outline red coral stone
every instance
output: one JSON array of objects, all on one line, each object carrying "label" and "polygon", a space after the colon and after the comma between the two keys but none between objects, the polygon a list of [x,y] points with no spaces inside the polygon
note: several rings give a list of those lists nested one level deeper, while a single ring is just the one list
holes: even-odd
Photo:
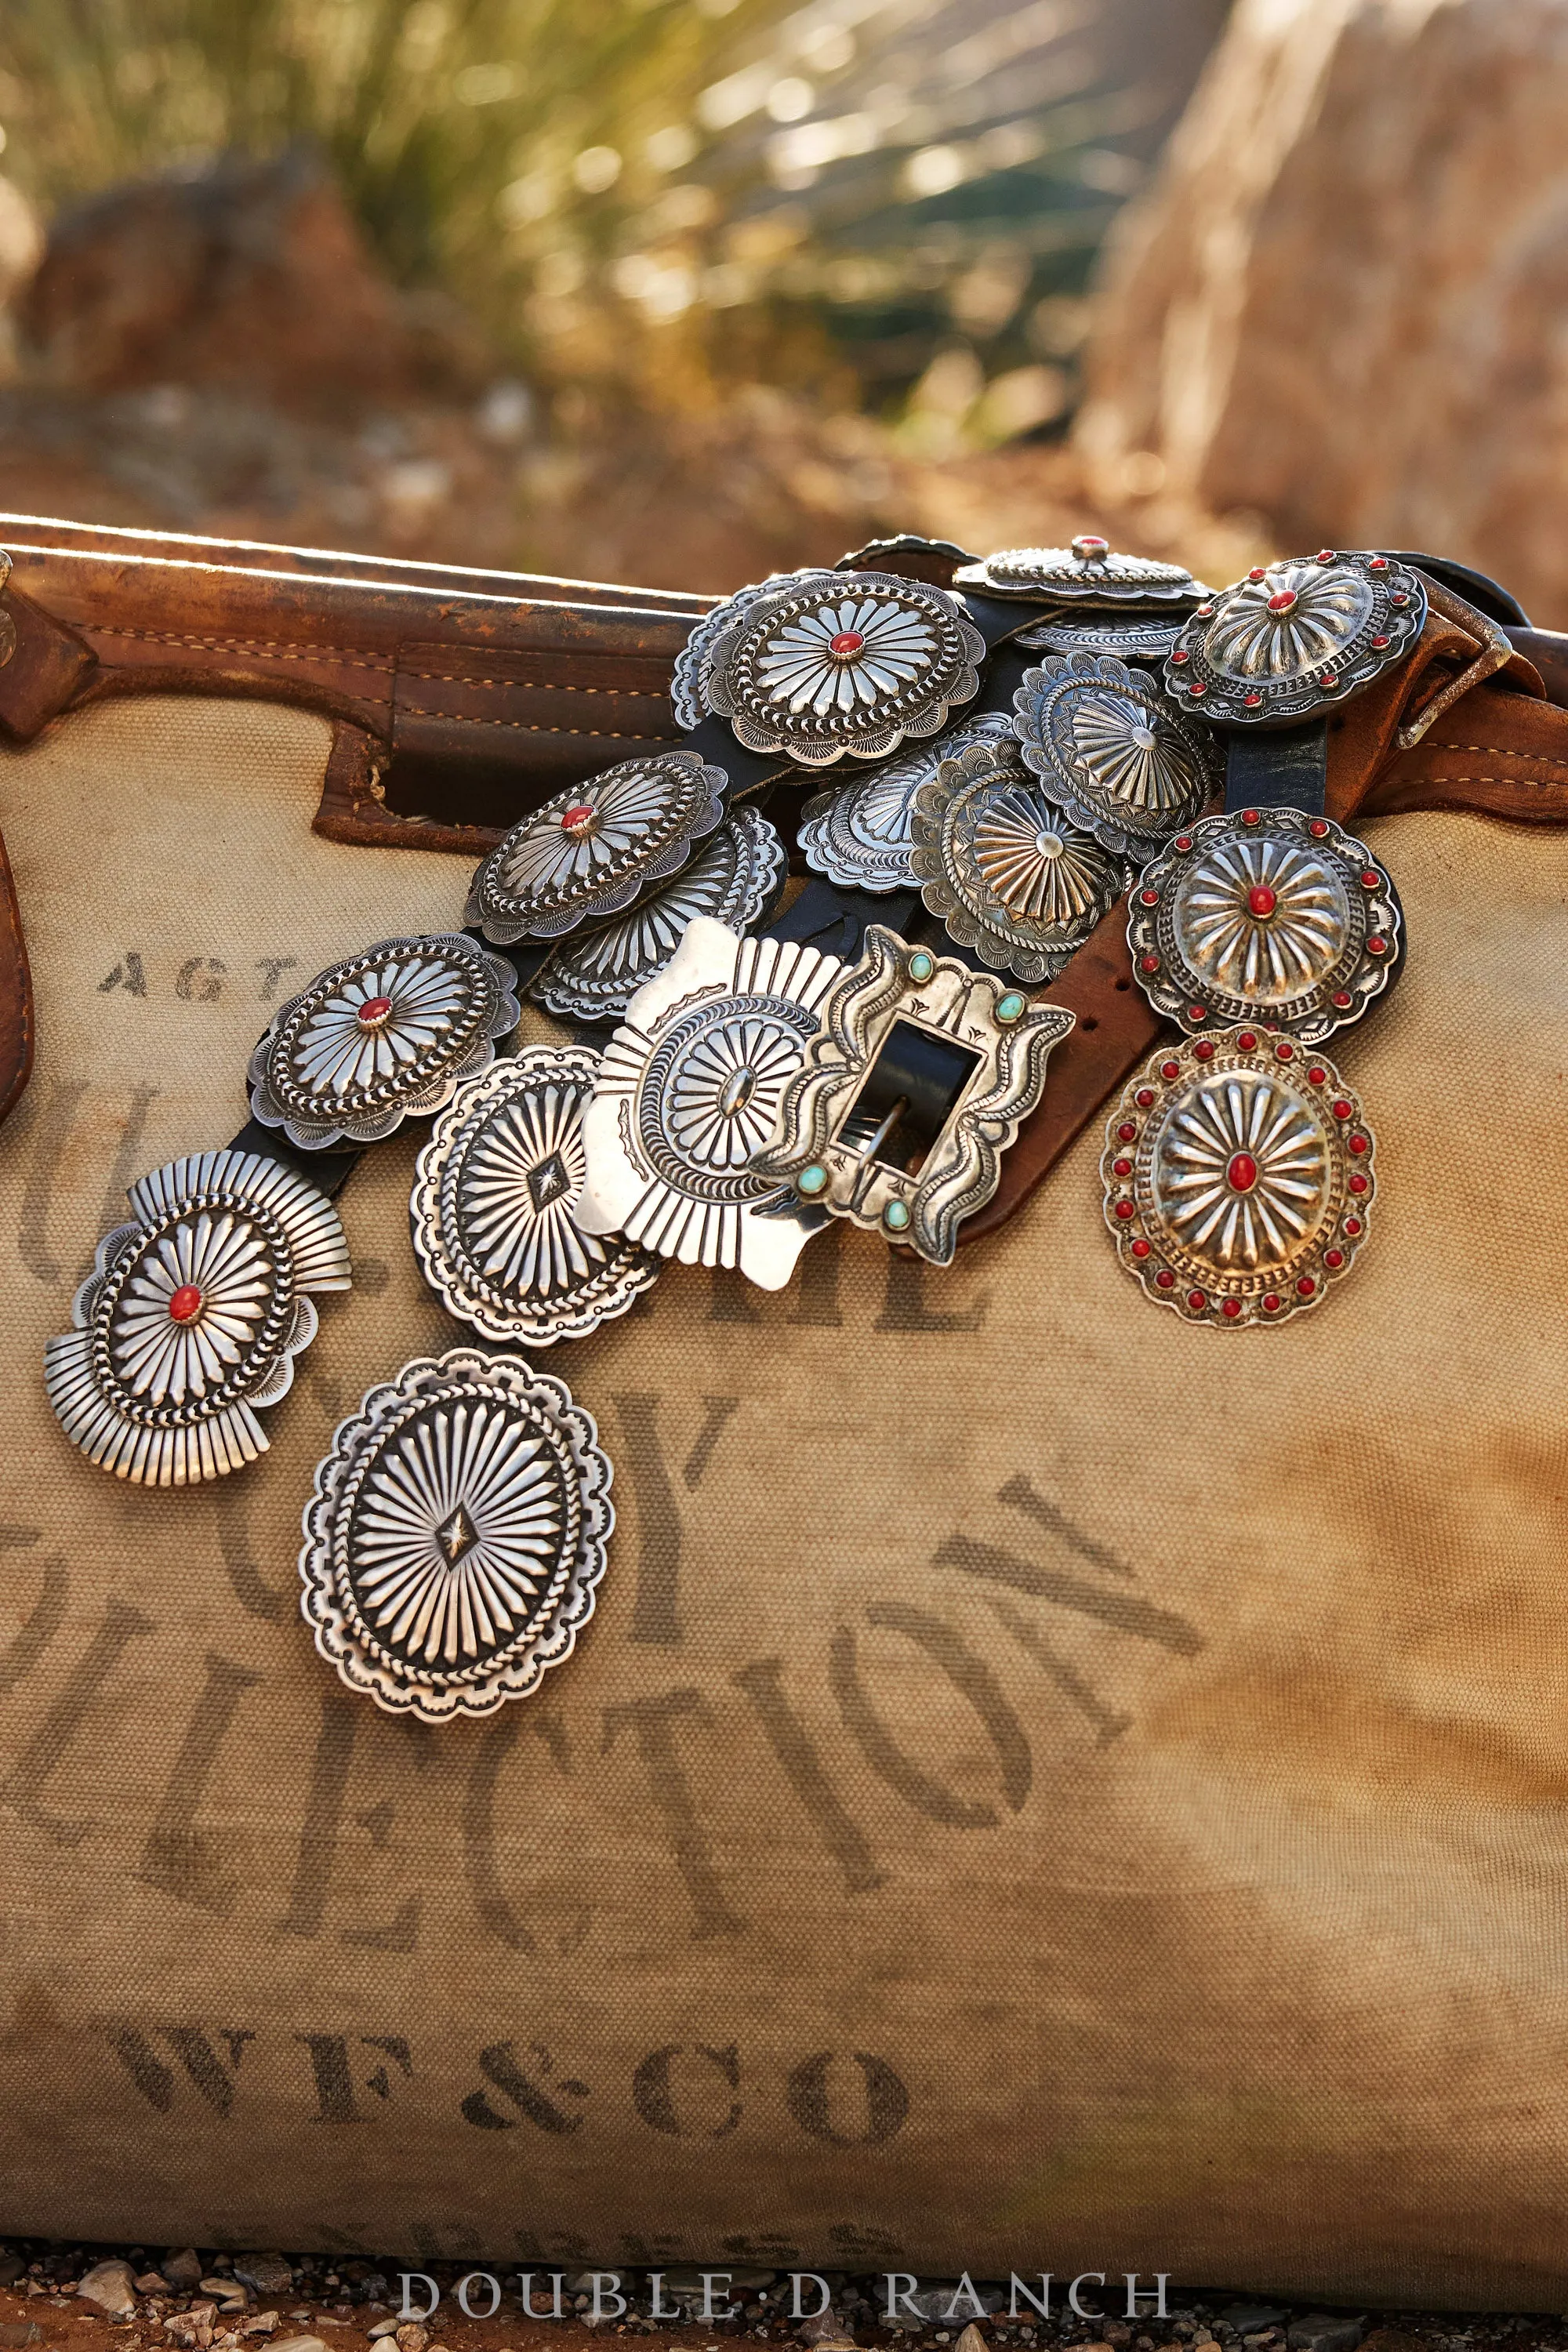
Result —
[{"label": "red coral stone", "polygon": [[1070,542],[1072,551],[1082,558],[1090,559],[1109,553],[1110,545],[1105,538],[1094,534],[1078,534]]},{"label": "red coral stone", "polygon": [[1331,548],[1325,548],[1319,551],[1316,560],[1321,563],[1331,562],[1335,560],[1336,551]]},{"label": "red coral stone", "polygon": [[1263,695],[1258,690],[1250,690],[1243,698],[1244,708],[1256,708],[1262,704]]},{"label": "red coral stone", "polygon": [[1151,1253],[1152,1245],[1147,1239],[1140,1237],[1131,1244],[1131,1252],[1133,1256],[1141,1260],[1146,1258]]},{"label": "red coral stone", "polygon": [[1222,1306],[1222,1314],[1226,1319],[1235,1321],[1243,1312],[1241,1302],[1235,1299],[1226,1299]]},{"label": "red coral stone", "polygon": [[1201,1290],[1194,1289],[1187,1294],[1186,1304],[1193,1312],[1200,1312],[1205,1309],[1209,1302],[1206,1294]]},{"label": "red coral stone", "polygon": [[1353,1216],[1347,1216],[1343,1222],[1343,1229],[1346,1234],[1353,1238],[1361,1234],[1363,1228],[1362,1220]]},{"label": "red coral stone", "polygon": [[1295,1286],[1299,1296],[1304,1298],[1314,1295],[1317,1287],[1315,1277],[1305,1276],[1299,1279]]},{"label": "red coral stone", "polygon": [[1173,1287],[1175,1277],[1168,1269],[1163,1269],[1156,1274],[1155,1279],[1157,1286],[1163,1290],[1169,1290]]},{"label": "red coral stone", "polygon": [[1387,942],[1382,936],[1374,935],[1368,938],[1365,943],[1367,954],[1379,957],[1387,951]]},{"label": "red coral stone", "polygon": [[1294,1058],[1294,1047],[1289,1041],[1281,1041],[1275,1045],[1276,1057],[1285,1063]]},{"label": "red coral stone", "polygon": [[1192,835],[1183,835],[1175,837],[1173,845],[1177,852],[1185,853],[1191,850],[1193,844]]},{"label": "red coral stone", "polygon": [[1389,636],[1384,634],[1373,635],[1370,642],[1373,648],[1380,650],[1386,648],[1390,642]]},{"label": "red coral stone", "polygon": [[1173,650],[1169,657],[1173,664],[1178,666],[1184,666],[1191,658],[1190,650],[1179,647]]},{"label": "red coral stone", "polygon": [[356,1018],[360,1025],[367,1029],[378,1028],[384,1023],[392,1009],[392,1000],[384,995],[378,995],[362,1003],[357,1011]]},{"label": "red coral stone", "polygon": [[1385,571],[1388,567],[1387,558],[1382,555],[1375,555],[1369,561],[1368,569],[1373,572]]},{"label": "red coral stone", "polygon": [[1256,808],[1246,808],[1241,813],[1242,823],[1248,825],[1256,825],[1259,821],[1259,811]]},{"label": "red coral stone", "polygon": [[1349,1009],[1352,1003],[1352,998],[1350,992],[1342,990],[1334,992],[1331,1001],[1336,1009],[1343,1010]]},{"label": "red coral stone", "polygon": [[1343,1120],[1351,1118],[1353,1115],[1352,1106],[1348,1100],[1337,1099],[1332,1104],[1333,1114],[1337,1119]]},{"label": "red coral stone", "polygon": [[1324,1254],[1324,1264],[1329,1269],[1338,1270],[1345,1262],[1344,1252],[1336,1248],[1331,1248]]},{"label": "red coral stone", "polygon": [[1348,1138],[1348,1147],[1351,1152],[1358,1156],[1364,1156],[1370,1148],[1369,1139],[1364,1134],[1356,1133]]},{"label": "red coral stone", "polygon": [[1215,1048],[1212,1040],[1205,1038],[1198,1041],[1194,1048],[1194,1057],[1200,1061],[1205,1062],[1213,1058]]},{"label": "red coral stone", "polygon": [[181,1325],[189,1324],[199,1315],[203,1305],[203,1294],[196,1286],[186,1284],[176,1288],[171,1296],[168,1304],[168,1314],[171,1320]]},{"label": "red coral stone", "polygon": [[1120,1178],[1125,1178],[1131,1174],[1132,1166],[1131,1160],[1124,1156],[1116,1159],[1112,1164],[1114,1174]]},{"label": "red coral stone", "polygon": [[1271,917],[1277,908],[1277,894],[1269,886],[1259,884],[1250,889],[1247,896],[1247,906],[1250,913],[1260,919]]},{"label": "red coral stone", "polygon": [[1140,892],[1140,903],[1148,908],[1157,907],[1159,903],[1159,893],[1152,888],[1146,888]]},{"label": "red coral stone", "polygon": [[1328,822],[1321,818],[1310,821],[1308,830],[1313,838],[1320,839],[1326,837],[1330,830]]},{"label": "red coral stone", "polygon": [[1293,609],[1299,600],[1297,592],[1289,587],[1273,593],[1267,601],[1267,609],[1273,613],[1282,614]]},{"label": "red coral stone", "polygon": [[1322,1066],[1313,1066],[1306,1072],[1310,1084],[1321,1085],[1326,1082],[1327,1072]]},{"label": "red coral stone", "polygon": [[590,831],[595,822],[597,813],[593,803],[581,803],[569,805],[563,813],[561,819],[561,830],[570,837],[577,838]]},{"label": "red coral stone", "polygon": [[1267,575],[1265,568],[1260,566],[1254,566],[1249,571],[1247,576],[1248,580],[1255,583],[1262,582]]},{"label": "red coral stone", "polygon": [[1146,973],[1157,973],[1160,968],[1160,958],[1152,953],[1146,953],[1140,960],[1140,968]]},{"label": "red coral stone", "polygon": [[1361,874],[1360,877],[1363,887],[1370,890],[1375,890],[1380,887],[1382,877],[1375,869],[1366,868]]},{"label": "red coral stone", "polygon": [[1251,1052],[1256,1048],[1258,1042],[1257,1034],[1251,1031],[1244,1031],[1238,1034],[1236,1041],[1239,1049],[1245,1052]]},{"label": "red coral stone", "polygon": [[1278,1312],[1283,1303],[1278,1294],[1269,1294],[1265,1296],[1261,1303],[1265,1311],[1271,1314]]},{"label": "red coral stone", "polygon": [[1326,689],[1332,689],[1339,682],[1336,673],[1331,669],[1320,672],[1318,681],[1321,687]]},{"label": "red coral stone", "polygon": [[1258,1164],[1254,1157],[1247,1152],[1238,1152],[1232,1157],[1226,1168],[1226,1180],[1232,1189],[1238,1192],[1247,1192],[1256,1185],[1259,1173]]},{"label": "red coral stone", "polygon": [[1173,1081],[1180,1076],[1180,1065],[1173,1060],[1167,1060],[1161,1065],[1161,1076],[1168,1081]]},{"label": "red coral stone", "polygon": [[1190,682],[1188,690],[1191,697],[1195,698],[1203,696],[1207,690],[1206,685],[1203,680],[1195,679]]},{"label": "red coral stone", "polygon": [[1192,1003],[1188,1008],[1188,1017],[1194,1022],[1201,1022],[1208,1018],[1206,1007],[1198,1003]]},{"label": "red coral stone", "polygon": [[1153,1090],[1148,1087],[1138,1089],[1134,1098],[1136,1103],[1140,1108],[1146,1108],[1152,1106],[1155,1098]]},{"label": "red coral stone", "polygon": [[1134,1123],[1128,1121],[1121,1124],[1117,1130],[1120,1140],[1127,1142],[1135,1139],[1138,1130]]},{"label": "red coral stone", "polygon": [[1118,1220],[1125,1222],[1131,1220],[1135,1213],[1134,1205],[1131,1202],[1123,1200],[1116,1202],[1114,1213]]},{"label": "red coral stone", "polygon": [[837,633],[830,641],[829,649],[834,655],[840,656],[850,656],[861,650],[865,641],[862,633],[850,629]]},{"label": "red coral stone", "polygon": [[1359,1171],[1352,1173],[1348,1180],[1349,1190],[1358,1196],[1365,1194],[1369,1188],[1369,1179]]}]

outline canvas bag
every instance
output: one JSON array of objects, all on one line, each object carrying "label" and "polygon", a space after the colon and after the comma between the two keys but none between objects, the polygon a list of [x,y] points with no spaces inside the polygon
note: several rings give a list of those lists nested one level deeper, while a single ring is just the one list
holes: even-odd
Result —
[{"label": "canvas bag", "polygon": [[340,1199],[355,1264],[250,1470],[184,1495],[121,1487],[71,1452],[44,1401],[40,1356],[133,1175],[236,1131],[246,1058],[272,1001],[365,940],[458,919],[468,862],[311,831],[333,737],[321,716],[261,703],[157,696],[85,709],[0,759],[0,814],[26,926],[39,1024],[37,1069],[0,1136],[0,2225],[58,2236],[583,2262],[709,2258],[984,2274],[1105,2269],[1352,2299],[1562,2308],[1565,1843],[1554,1790],[1562,1718],[1564,1294],[1549,1238],[1564,1188],[1563,1004],[1568,834],[1467,814],[1401,814],[1364,827],[1404,893],[1413,951],[1398,994],[1337,1053],[1378,1134],[1377,1229],[1353,1279],[1318,1313],[1239,1344],[1152,1310],[1119,1269],[1102,1223],[1092,1126],[1016,1218],[938,1276],[851,1232],[815,1242],[788,1292],[671,1267],[633,1314],[545,1360],[595,1416],[615,1465],[618,1524],[595,1621],[538,1696],[481,1724],[421,1730],[348,1696],[298,1615],[299,1516],[336,1422],[406,1360],[466,1341],[419,1282],[406,1230],[415,1134],[368,1153]]}]

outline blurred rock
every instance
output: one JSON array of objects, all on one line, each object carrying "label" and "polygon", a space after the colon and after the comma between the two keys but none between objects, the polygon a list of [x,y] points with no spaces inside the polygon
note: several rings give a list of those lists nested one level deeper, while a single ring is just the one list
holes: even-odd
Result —
[{"label": "blurred rock", "polygon": [[125,2260],[110,2259],[96,2265],[82,2277],[75,2290],[78,2296],[91,2303],[110,2316],[124,2316],[135,2312],[136,2301],[132,2268]]},{"label": "blurred rock", "polygon": [[1078,429],[1095,491],[1114,498],[1129,461],[1163,458],[1171,491],[1219,511],[1251,509],[1268,517],[1286,542],[1428,547],[1472,562],[1504,579],[1542,623],[1568,621],[1568,5],[1547,0],[1240,0],[1149,197],[1121,215],[1108,255],[1103,298],[1087,360],[1090,395]]}]

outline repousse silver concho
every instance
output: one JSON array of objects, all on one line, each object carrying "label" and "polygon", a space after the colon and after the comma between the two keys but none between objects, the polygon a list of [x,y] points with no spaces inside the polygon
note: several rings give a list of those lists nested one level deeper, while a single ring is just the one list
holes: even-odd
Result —
[{"label": "repousse silver concho", "polygon": [[584,1335],[625,1311],[661,1270],[658,1259],[618,1236],[584,1234],[574,1219],[585,1166],[581,1120],[599,1070],[599,1056],[586,1047],[525,1046],[466,1083],[438,1118],[417,1160],[410,1209],[414,1247],[422,1270],[449,1312],[492,1339],[542,1347]]},{"label": "repousse silver concho", "polygon": [[942,762],[976,744],[1011,738],[1011,723],[1002,713],[990,712],[962,720],[935,740],[870,772],[858,774],[806,802],[798,836],[808,867],[842,886],[880,894],[910,888],[914,877],[910,861],[912,809],[916,793],[934,778]]},{"label": "repousse silver concho", "polygon": [[1128,865],[1067,821],[1023,765],[1016,741],[976,745],[941,763],[936,778],[920,790],[913,813],[913,866],[927,909],[938,916],[955,942],[974,950],[984,963],[1036,985],[1055,978],[1127,888]]},{"label": "repousse silver concho", "polygon": [[616,914],[688,864],[695,843],[712,832],[724,817],[727,777],[692,751],[677,748],[628,760],[557,794],[515,825],[478,866],[463,918],[496,945],[510,946],[521,940],[552,940]]},{"label": "repousse silver concho", "polygon": [[[803,1202],[910,1246],[933,1264],[951,1263],[958,1224],[991,1199],[1000,1177],[1000,1157],[1044,1092],[1049,1053],[1075,1024],[1071,1011],[1046,1003],[1033,1004],[993,977],[907,943],[884,926],[868,927],[861,961],[839,973],[820,1003],[820,1027],[782,1092],[772,1139],[752,1162],[759,1179],[790,1182]],[[870,1133],[858,1100],[884,1045],[898,1030],[957,1049],[973,1062],[937,1135],[914,1171],[877,1156],[878,1139],[897,1127],[897,1112],[878,1121]]]},{"label": "repousse silver concho", "polygon": [[1071,617],[1058,616],[1037,622],[1017,632],[1010,641],[1016,648],[1068,655],[1079,651],[1112,656],[1125,661],[1163,662],[1181,635],[1182,617],[1078,614]]},{"label": "repousse silver concho", "polygon": [[1258,1027],[1180,1042],[1158,1051],[1129,1082],[1110,1118],[1102,1163],[1106,1218],[1123,1265],[1153,1300],[1171,1307],[1191,1322],[1221,1328],[1266,1326],[1321,1303],[1330,1286],[1348,1272],[1367,1234],[1373,1190],[1373,1141],[1355,1095],[1322,1056]]},{"label": "repousse silver concho", "polygon": [[803,1215],[790,1190],[752,1174],[751,1159],[771,1136],[779,1097],[816,1030],[820,1002],[841,966],[837,959],[798,943],[737,936],[710,919],[698,917],[667,970],[637,993],[607,1048],[584,1126],[588,1167],[577,1221],[586,1231],[618,1232],[667,1257],[690,1264],[735,1266],[763,1287],[784,1287],[811,1232],[824,1220]]},{"label": "repousse silver concho", "polygon": [[831,765],[846,756],[879,760],[906,740],[934,734],[976,694],[986,644],[958,600],[946,591],[892,575],[809,571],[774,580],[727,601],[697,625],[675,697],[678,717],[695,698],[704,711],[728,719],[740,743],[756,753],[779,753],[804,766]]},{"label": "repousse silver concho", "polygon": [[1065,548],[1026,547],[1001,551],[957,570],[954,584],[994,595],[1066,604],[1195,604],[1209,593],[1184,566],[1118,552],[1099,536],[1082,533]]},{"label": "repousse silver concho", "polygon": [[138,1180],[128,1192],[135,1220],[108,1233],[73,1303],[74,1329],[46,1347],[46,1390],[68,1436],[94,1464],[138,1485],[182,1487],[234,1472],[268,1448],[256,1414],[288,1394],[296,1357],[314,1338],[319,1323],[310,1293],[349,1289],[352,1273],[346,1239],[333,1205],[315,1186],[269,1157],[224,1149],[178,1159]]},{"label": "repousse silver concho", "polygon": [[1205,728],[1173,712],[1156,682],[1112,656],[1079,652],[1051,657],[1027,672],[1016,692],[1014,725],[1026,766],[1038,777],[1047,794],[1077,824],[1117,855],[1144,858],[1178,829],[1192,823],[1221,784],[1223,770],[1215,742]]},{"label": "repousse silver concho", "polygon": [[690,920],[702,913],[739,932],[752,929],[770,908],[785,877],[785,852],[776,828],[754,808],[738,807],[679,874],[627,913],[563,945],[532,984],[529,993],[558,1018],[580,1022],[618,1021],[637,989],[667,966]]},{"label": "repousse silver concho", "polygon": [[1357,1019],[1387,986],[1399,961],[1403,917],[1391,878],[1365,845],[1324,816],[1313,817],[1287,805],[1205,817],[1173,841],[1142,872],[1130,899],[1129,940],[1136,980],[1155,1008],[1190,1032],[1247,1021],[1266,1023],[1312,1045]]},{"label": "repousse silver concho", "polygon": [[615,1517],[608,1495],[612,1473],[591,1415],[574,1403],[564,1383],[515,1358],[460,1349],[406,1364],[393,1382],[369,1391],[358,1412],[340,1424],[303,1517],[301,1607],[320,1651],[348,1685],[387,1710],[434,1722],[484,1716],[535,1689],[546,1669],[567,1658],[593,1610]]},{"label": "repousse silver concho", "polygon": [[1421,577],[1391,556],[1376,552],[1323,550],[1314,558],[1293,558],[1254,568],[1245,578],[1195,608],[1165,663],[1167,693],[1215,722],[1264,726],[1304,721],[1406,657],[1425,625],[1427,601]]},{"label": "repousse silver concho", "polygon": [[249,1075],[253,1116],[305,1150],[370,1144],[393,1134],[406,1117],[432,1114],[447,1101],[459,1082],[492,1060],[496,1041],[510,1034],[520,1019],[514,969],[468,938],[455,932],[384,940],[326,970],[280,1009],[251,1057]]}]

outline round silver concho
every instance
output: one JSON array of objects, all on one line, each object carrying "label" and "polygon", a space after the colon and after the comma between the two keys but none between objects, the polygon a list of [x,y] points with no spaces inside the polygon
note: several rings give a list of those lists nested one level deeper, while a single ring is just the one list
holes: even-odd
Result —
[{"label": "round silver concho", "polygon": [[637,989],[667,967],[691,919],[704,914],[740,933],[752,928],[771,906],[785,874],[785,851],[775,827],[756,810],[744,806],[736,810],[681,873],[628,913],[560,949],[531,987],[530,994],[558,1018],[581,1022],[618,1021]]},{"label": "round silver concho", "polygon": [[1177,836],[1142,874],[1130,901],[1129,940],[1137,981],[1155,1008],[1191,1033],[1247,1021],[1262,1022],[1312,1045],[1357,1019],[1385,989],[1399,961],[1403,916],[1390,877],[1366,847],[1329,819],[1279,805],[1210,816]]},{"label": "round silver concho", "polygon": [[1191,824],[1222,783],[1223,769],[1216,743],[1206,729],[1174,713],[1154,680],[1131,671],[1114,656],[1076,652],[1028,670],[1015,695],[1015,727],[1025,762],[1070,820],[1119,856],[1147,856],[1181,826]]},{"label": "round silver concho", "polygon": [[479,866],[470,889],[464,918],[495,945],[509,946],[524,938],[548,941],[616,914],[688,863],[696,842],[712,832],[723,817],[727,777],[691,751],[675,749],[630,760],[554,796],[512,828]]},{"label": "round silver concho", "polygon": [[957,570],[954,584],[993,595],[1070,604],[1195,604],[1210,593],[1184,567],[1152,559],[1120,553],[1103,537],[1088,533],[1076,536],[1067,548],[1019,548],[1002,551]]},{"label": "round silver concho", "polygon": [[728,718],[741,744],[761,754],[780,753],[806,767],[830,765],[846,757],[880,760],[908,738],[931,735],[976,694],[986,644],[956,599],[942,589],[891,575],[812,571],[782,577],[726,601],[699,625],[681,663],[675,698],[678,717],[695,701],[702,711]]},{"label": "round silver concho", "polygon": [[1330,1286],[1348,1272],[1366,1237],[1373,1190],[1373,1141],[1357,1097],[1329,1062],[1289,1039],[1243,1027],[1220,1036],[1186,1040],[1155,1054],[1127,1086],[1109,1122],[1102,1164],[1106,1217],[1122,1264],[1152,1297],[1194,1323],[1226,1328],[1265,1327],[1320,1303]]},{"label": "round silver concho", "polygon": [[565,1660],[593,1610],[615,1517],[608,1495],[612,1474],[594,1422],[562,1381],[513,1358],[460,1349],[405,1365],[394,1382],[367,1392],[359,1412],[340,1424],[303,1517],[302,1609],[320,1651],[349,1685],[386,1709],[434,1723],[484,1715],[535,1689],[546,1669]]},{"label": "round silver concho", "polygon": [[329,968],[279,1010],[252,1055],[248,1072],[252,1113],[262,1125],[281,1129],[293,1144],[306,1150],[374,1143],[391,1135],[407,1117],[427,1115],[443,1107],[462,1079],[485,1066],[521,1018],[513,968],[462,934],[437,934],[385,940]]},{"label": "round silver concho", "polygon": [[1071,826],[1024,768],[1015,742],[977,745],[942,763],[935,780],[921,789],[914,807],[912,863],[927,909],[940,917],[953,940],[976,951],[984,962],[1035,985],[1054,979],[1128,887],[1129,868],[1089,835]]},{"label": "round silver concho", "polygon": [[1215,722],[1267,726],[1302,722],[1405,658],[1420,635],[1426,616],[1426,593],[1418,575],[1388,554],[1324,549],[1312,558],[1294,558],[1251,569],[1247,577],[1194,609],[1165,662],[1164,680],[1167,693]]},{"label": "round silver concho", "polygon": [[879,894],[908,889],[913,882],[911,822],[916,794],[935,778],[941,764],[975,745],[1012,739],[1011,723],[1003,714],[992,712],[961,721],[936,740],[808,800],[797,835],[808,867],[840,885]]},{"label": "round silver concho", "polygon": [[411,1199],[412,1239],[422,1270],[448,1312],[493,1339],[542,1347],[583,1336],[626,1310],[660,1271],[659,1260],[617,1235],[586,1235],[574,1220],[585,1167],[581,1119],[599,1070],[599,1055],[584,1047],[536,1046],[498,1062],[458,1091],[419,1155]]},{"label": "round silver concho", "polygon": [[75,1295],[72,1332],[47,1343],[45,1386],[67,1435],[94,1464],[135,1484],[182,1487],[234,1472],[268,1448],[257,1413],[288,1394],[295,1359],[319,1328],[310,1293],[349,1289],[352,1273],[346,1239],[332,1203],[302,1177],[262,1155],[226,1150],[181,1158],[138,1180],[128,1194],[135,1220],[112,1230],[99,1244],[92,1272]]}]

